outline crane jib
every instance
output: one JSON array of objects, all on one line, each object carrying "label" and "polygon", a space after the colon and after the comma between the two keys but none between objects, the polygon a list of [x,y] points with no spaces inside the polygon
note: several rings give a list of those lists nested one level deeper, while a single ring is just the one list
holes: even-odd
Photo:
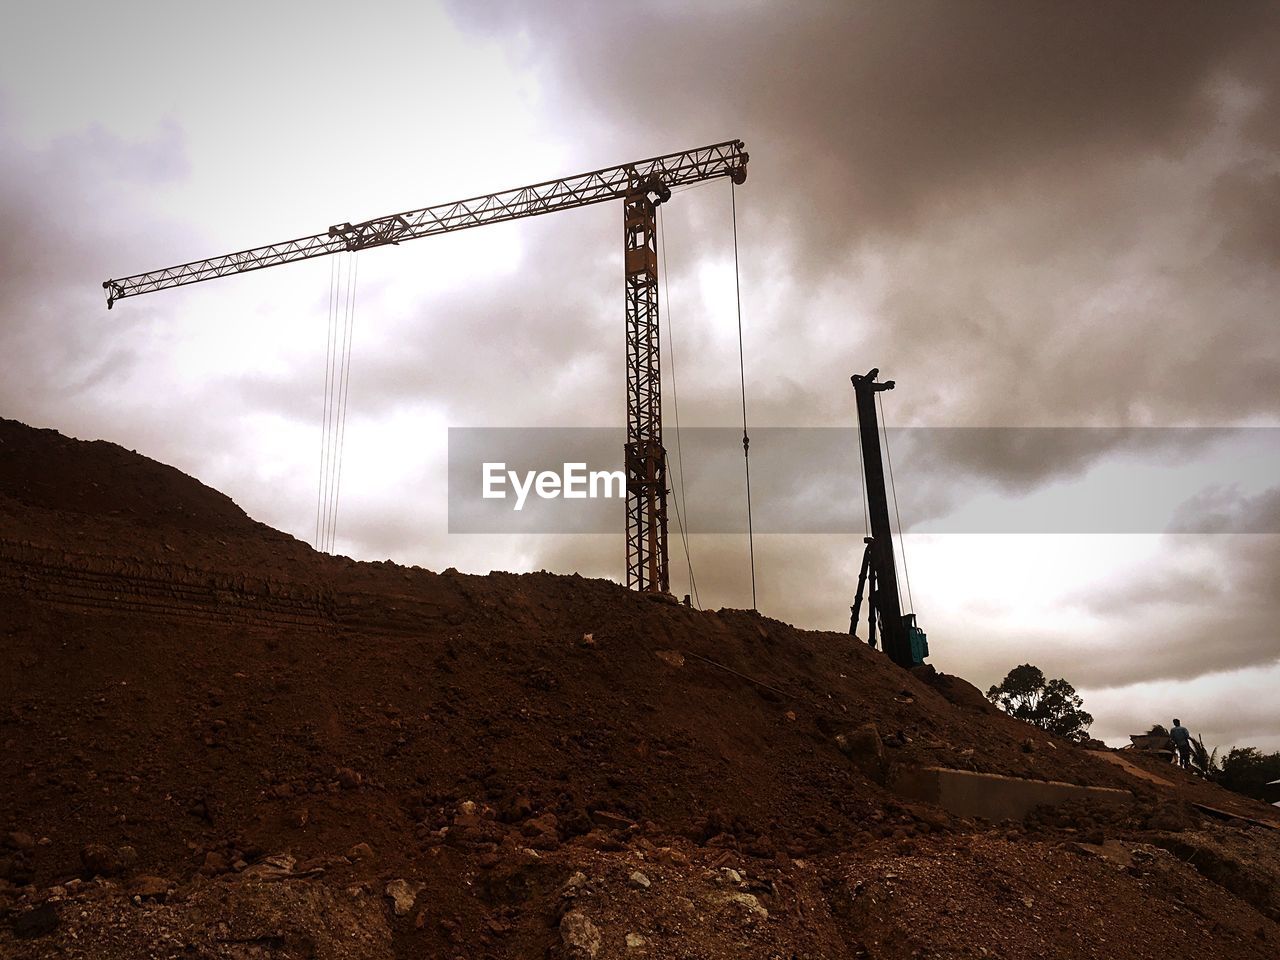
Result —
[{"label": "crane jib", "polygon": [[655,194],[657,203],[668,199],[672,188],[726,177],[739,184],[745,180],[748,157],[742,140],[732,140],[680,153],[670,154],[504,191],[395,214],[356,223],[345,222],[330,227],[323,233],[103,282],[108,308],[123,298],[336,253],[366,249],[487,224],[501,222],[623,198],[643,192]]}]

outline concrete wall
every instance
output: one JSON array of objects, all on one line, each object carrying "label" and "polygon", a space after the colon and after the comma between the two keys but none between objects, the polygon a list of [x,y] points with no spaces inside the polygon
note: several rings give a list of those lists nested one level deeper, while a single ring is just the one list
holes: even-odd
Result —
[{"label": "concrete wall", "polygon": [[1056,806],[1068,800],[1086,798],[1126,801],[1132,797],[1128,791],[1113,788],[1089,787],[1054,781],[1031,780],[936,767],[896,768],[890,783],[891,789],[903,796],[936,804],[954,815],[997,822],[1007,819],[1020,820],[1038,805]]}]

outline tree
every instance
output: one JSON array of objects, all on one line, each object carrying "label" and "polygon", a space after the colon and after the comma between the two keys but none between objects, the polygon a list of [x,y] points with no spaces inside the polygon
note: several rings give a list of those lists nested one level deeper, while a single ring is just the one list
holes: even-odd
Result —
[{"label": "tree", "polygon": [[1235,791],[1264,801],[1268,799],[1267,784],[1280,778],[1280,753],[1266,754],[1253,747],[1236,747],[1231,749],[1221,763],[1221,772],[1218,779],[1219,784]]},{"label": "tree", "polygon": [[1094,717],[1082,709],[1083,701],[1069,682],[1060,678],[1048,680],[1038,666],[1023,664],[1011,670],[999,686],[992,686],[986,694],[987,698],[1009,714],[1050,732],[1071,740],[1084,741]]},{"label": "tree", "polygon": [[1222,769],[1219,759],[1219,751],[1216,746],[1211,752],[1206,747],[1201,736],[1190,742],[1191,754],[1191,761],[1198,770],[1208,779],[1215,780],[1221,775]]}]

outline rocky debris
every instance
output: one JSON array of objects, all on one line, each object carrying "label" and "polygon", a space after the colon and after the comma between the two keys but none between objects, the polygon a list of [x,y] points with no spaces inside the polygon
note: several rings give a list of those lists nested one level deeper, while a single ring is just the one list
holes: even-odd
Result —
[{"label": "rocky debris", "polygon": [[[0,678],[10,679],[0,723],[0,827],[0,956],[118,960],[155,956],[340,960],[391,957],[391,927],[399,956],[568,957],[558,925],[576,910],[592,926],[600,955],[805,957],[1028,956],[1077,957],[1123,944],[1127,960],[1206,955],[1219,960],[1274,960],[1280,930],[1265,911],[1276,866],[1274,837],[1256,824],[1202,825],[1192,801],[1264,818],[1272,813],[1166,768],[1119,812],[1056,809],[992,829],[891,794],[882,767],[949,766],[1014,777],[1041,769],[1074,784],[1133,787],[1133,774],[999,713],[965,682],[924,670],[908,675],[848,636],[798,630],[748,611],[704,611],[644,600],[612,582],[546,574],[469,576],[329,557],[252,522],[216,492],[123,451],[0,422]],[[15,919],[48,902],[62,921],[51,937],[14,946]],[[394,878],[423,878],[410,913],[398,918],[385,887]],[[1203,828],[1215,847],[1178,855],[1151,847],[1153,825],[1172,845]],[[78,851],[94,843],[93,865],[119,871],[90,881]],[[587,625],[608,656],[577,642]],[[1132,853],[1123,867],[1111,840]]]},{"label": "rocky debris", "polygon": [[593,960],[599,952],[601,945],[601,935],[595,924],[580,910],[571,910],[562,917],[559,924],[559,931],[567,956],[571,960]]},{"label": "rocky debris", "polygon": [[414,908],[418,895],[426,884],[420,883],[412,883],[403,879],[396,879],[387,883],[383,893],[392,900],[393,911],[397,917],[407,916]]},{"label": "rocky debris", "polygon": [[643,949],[647,943],[646,938],[634,932],[628,932],[625,937],[625,944],[628,950]]},{"label": "rocky debris", "polygon": [[629,882],[632,887],[637,889],[646,890],[651,886],[651,880],[642,872],[638,870],[631,873],[629,878]]}]

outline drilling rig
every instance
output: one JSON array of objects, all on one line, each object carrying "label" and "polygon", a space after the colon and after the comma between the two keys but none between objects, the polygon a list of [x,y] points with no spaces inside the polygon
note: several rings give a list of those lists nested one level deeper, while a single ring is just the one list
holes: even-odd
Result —
[{"label": "drilling rig", "polygon": [[623,200],[625,308],[627,369],[627,435],[624,458],[627,481],[626,538],[626,584],[642,592],[668,593],[666,453],[662,437],[656,207],[670,199],[673,188],[727,177],[735,185],[745,182],[748,157],[742,140],[731,140],[692,150],[642,160],[564,178],[353,223],[344,222],[313,235],[103,282],[109,308],[124,298],[312,258],[382,246],[463,229],[581,207],[617,199]]},{"label": "drilling rig", "polygon": [[928,655],[927,635],[915,624],[915,614],[902,614],[888,506],[876,403],[877,394],[894,388],[895,381],[878,381],[879,370],[874,368],[865,375],[852,375],[851,380],[855,392],[866,496],[871,532],[864,540],[865,546],[851,616],[849,634],[855,637],[865,591],[868,605],[868,642],[875,647],[878,620],[885,654],[895,663],[907,669],[922,664]]}]

